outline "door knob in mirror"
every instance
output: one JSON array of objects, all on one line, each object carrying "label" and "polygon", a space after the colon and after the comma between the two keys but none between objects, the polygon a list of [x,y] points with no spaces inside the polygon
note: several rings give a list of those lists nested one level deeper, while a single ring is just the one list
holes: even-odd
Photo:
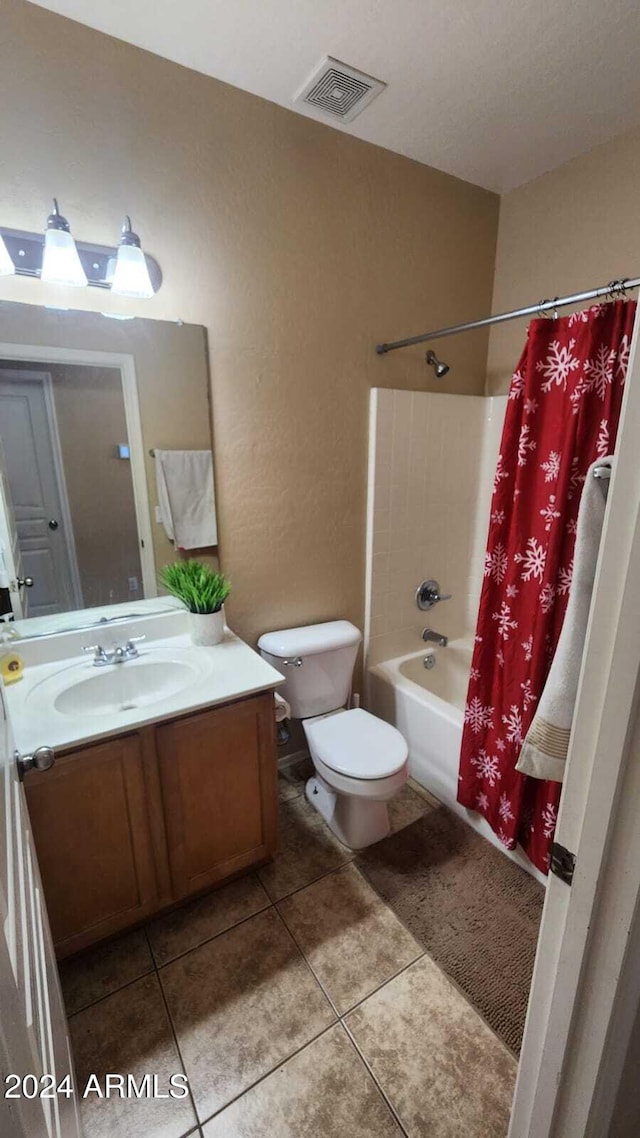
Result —
[{"label": "door knob in mirror", "polygon": [[34,584],[34,580],[31,576],[27,576],[23,578],[18,577],[16,581],[18,589],[25,587],[30,589]]}]

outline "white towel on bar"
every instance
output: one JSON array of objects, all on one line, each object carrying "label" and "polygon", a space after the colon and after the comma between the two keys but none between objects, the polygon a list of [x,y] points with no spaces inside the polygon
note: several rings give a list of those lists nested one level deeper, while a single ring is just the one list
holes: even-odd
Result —
[{"label": "white towel on bar", "polygon": [[554,657],[536,713],[525,738],[516,767],[519,772],[538,778],[562,782],[574,711],[604,517],[608,482],[594,477],[595,467],[612,466],[612,457],[608,456],[593,463],[589,469],[581,497],[576,536],[573,574],[565,617]]},{"label": "white towel on bar", "polygon": [[203,548],[217,545],[217,527],[214,492],[212,452],[208,450],[163,450],[155,449],[155,461],[157,492],[160,517],[167,536],[181,549]]}]

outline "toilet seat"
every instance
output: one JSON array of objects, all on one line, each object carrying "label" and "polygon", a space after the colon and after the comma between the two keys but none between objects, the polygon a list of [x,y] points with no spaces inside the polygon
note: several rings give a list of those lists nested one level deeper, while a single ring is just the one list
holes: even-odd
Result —
[{"label": "toilet seat", "polygon": [[346,777],[367,780],[380,780],[397,774],[405,765],[408,754],[407,744],[401,733],[394,727],[361,708],[357,708],[324,717],[304,724],[311,748],[326,767]]}]

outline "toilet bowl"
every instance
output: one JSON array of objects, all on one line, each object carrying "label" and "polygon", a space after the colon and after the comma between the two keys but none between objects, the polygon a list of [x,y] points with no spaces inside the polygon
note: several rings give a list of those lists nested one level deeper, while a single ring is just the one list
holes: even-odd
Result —
[{"label": "toilet bowl", "polygon": [[259,651],[286,678],[280,692],[291,706],[292,717],[301,719],[315,771],[305,790],[308,801],[318,810],[338,839],[351,849],[361,849],[384,838],[390,831],[387,803],[405,784],[408,771],[408,749],[405,739],[397,729],[361,708],[347,709],[353,669],[361,637],[359,630],[348,621],[335,621],[263,634],[258,643]]},{"label": "toilet bowl", "polygon": [[362,849],[384,838],[390,831],[387,803],[405,784],[408,771],[408,748],[403,736],[393,727],[362,709],[351,709],[302,722],[316,774],[306,783],[306,797],[322,816],[340,841],[351,849]]}]

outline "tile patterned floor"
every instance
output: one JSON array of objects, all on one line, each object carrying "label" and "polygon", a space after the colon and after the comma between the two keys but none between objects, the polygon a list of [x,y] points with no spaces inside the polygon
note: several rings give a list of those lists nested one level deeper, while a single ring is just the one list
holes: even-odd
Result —
[{"label": "tile patterned floor", "polygon": [[422,948],[352,865],[347,865],[283,900],[276,907],[338,1014],[343,1014],[423,953]]},{"label": "tile patterned floor", "polygon": [[[62,965],[61,972],[80,1086],[91,1073],[157,1073],[163,1091],[171,1074],[187,1074],[190,1094],[186,1099],[84,1100],[81,1105],[86,1138],[187,1138],[460,1138],[504,1138],[517,1065],[510,1054],[369,885],[303,795],[309,760],[297,760],[281,772],[281,843],[274,862],[137,930]],[[428,797],[408,785],[392,805],[392,829],[402,828],[431,808]]]},{"label": "tile patterned floor", "polygon": [[332,1024],[336,1016],[277,912],[272,908],[239,925],[162,969],[160,978],[200,1120],[209,1117]]}]

